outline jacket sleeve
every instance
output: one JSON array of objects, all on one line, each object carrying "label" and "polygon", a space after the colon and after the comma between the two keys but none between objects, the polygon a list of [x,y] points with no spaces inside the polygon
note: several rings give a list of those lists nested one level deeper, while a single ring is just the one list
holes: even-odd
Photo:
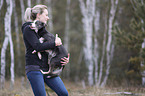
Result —
[{"label": "jacket sleeve", "polygon": [[23,31],[24,39],[28,41],[27,42],[31,45],[34,50],[38,51],[42,51],[50,49],[54,49],[55,47],[55,42],[50,43],[48,42],[40,43],[38,37],[37,37],[35,32],[33,30],[32,31],[28,25]]}]

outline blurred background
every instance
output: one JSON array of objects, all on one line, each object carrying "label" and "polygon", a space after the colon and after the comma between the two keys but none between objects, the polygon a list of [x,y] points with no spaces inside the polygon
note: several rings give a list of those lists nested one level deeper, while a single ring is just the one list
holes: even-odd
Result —
[{"label": "blurred background", "polygon": [[48,11],[50,19],[48,22],[47,30],[53,34],[58,34],[62,40],[63,44],[70,54],[70,62],[66,66],[61,75],[61,78],[75,83],[80,82],[84,85],[103,87],[104,86],[144,86],[145,82],[145,65],[144,63],[145,57],[145,1],[143,0],[0,0],[0,52],[1,56],[0,60],[1,82],[1,87],[5,87],[5,81],[11,81],[10,85],[16,84],[16,79],[21,79],[22,82],[25,77],[25,48],[21,31],[21,27],[24,22],[24,13],[26,8],[34,6],[38,4],[43,4],[48,6]]}]

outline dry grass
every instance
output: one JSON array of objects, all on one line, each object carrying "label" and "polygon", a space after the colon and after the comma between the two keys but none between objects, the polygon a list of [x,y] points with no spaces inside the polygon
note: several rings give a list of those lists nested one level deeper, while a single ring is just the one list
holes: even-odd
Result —
[{"label": "dry grass", "polygon": [[[84,88],[86,89],[82,88],[82,87],[81,83],[78,83],[78,84],[65,81],[65,84],[67,89],[69,93],[69,96],[125,96],[127,95],[119,94],[115,94],[113,93],[120,92],[125,92],[125,91],[134,93],[135,94],[137,95],[128,95],[131,96],[145,96],[145,88],[133,88],[135,87],[129,88],[108,88],[110,87],[104,88],[88,87]],[[17,79],[13,90],[10,90],[9,87],[9,82],[6,82],[5,87],[5,89],[1,90],[0,91],[0,96],[34,96],[32,90],[30,86],[27,87],[29,88],[23,87],[22,89],[20,79]],[[50,88],[46,87],[46,90],[48,94],[49,92],[49,96],[57,96]],[[112,93],[111,95],[105,94],[107,93]],[[26,81],[24,85],[26,86]]]}]

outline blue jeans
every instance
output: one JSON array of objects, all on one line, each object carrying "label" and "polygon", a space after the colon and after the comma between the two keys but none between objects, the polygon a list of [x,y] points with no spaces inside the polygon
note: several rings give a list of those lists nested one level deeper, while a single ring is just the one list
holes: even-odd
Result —
[{"label": "blue jeans", "polygon": [[27,77],[31,85],[33,92],[35,96],[46,96],[46,94],[44,82],[53,90],[55,91],[58,96],[68,96],[68,92],[65,87],[60,77],[49,78],[48,79],[46,75],[44,75],[39,71],[31,71],[27,73]]}]

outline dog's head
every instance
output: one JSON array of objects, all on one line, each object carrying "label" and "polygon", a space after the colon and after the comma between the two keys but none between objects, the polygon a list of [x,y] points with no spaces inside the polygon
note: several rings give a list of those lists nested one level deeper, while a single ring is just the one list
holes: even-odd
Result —
[{"label": "dog's head", "polygon": [[46,24],[40,21],[35,21],[35,24],[38,29],[38,30],[46,26]]},{"label": "dog's head", "polygon": [[40,21],[36,20],[35,21],[31,23],[31,29],[34,29],[36,32],[40,29],[48,25],[46,25],[46,24]]}]

